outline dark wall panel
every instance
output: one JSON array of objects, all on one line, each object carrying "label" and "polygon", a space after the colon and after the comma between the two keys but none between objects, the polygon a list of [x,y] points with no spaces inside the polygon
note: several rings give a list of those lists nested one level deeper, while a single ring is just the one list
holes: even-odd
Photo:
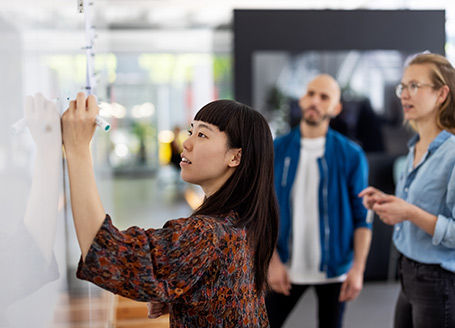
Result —
[{"label": "dark wall panel", "polygon": [[262,50],[285,50],[293,52],[299,52],[307,50],[399,50],[406,52],[416,52],[427,50],[437,53],[444,54],[445,35],[445,12],[441,10],[412,11],[408,10],[355,10],[351,11],[343,10],[234,10],[234,91],[236,100],[252,105],[252,56],[255,51]]}]

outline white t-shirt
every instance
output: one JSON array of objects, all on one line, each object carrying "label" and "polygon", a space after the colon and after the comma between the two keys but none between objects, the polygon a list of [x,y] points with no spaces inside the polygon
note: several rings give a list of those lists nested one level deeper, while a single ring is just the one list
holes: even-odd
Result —
[{"label": "white t-shirt", "polygon": [[324,136],[319,138],[301,138],[301,149],[299,163],[292,191],[292,214],[293,219],[292,238],[292,246],[291,261],[289,267],[289,273],[292,284],[317,284],[341,281],[345,280],[345,275],[333,278],[327,278],[325,272],[320,271],[321,249],[319,218],[319,199],[318,195],[320,179],[318,164],[317,160],[324,154],[326,140]]}]

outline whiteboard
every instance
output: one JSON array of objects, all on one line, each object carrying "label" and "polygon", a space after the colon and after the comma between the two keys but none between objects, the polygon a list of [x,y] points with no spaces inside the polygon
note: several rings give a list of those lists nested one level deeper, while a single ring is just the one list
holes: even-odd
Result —
[{"label": "whiteboard", "polygon": [[[75,97],[76,93],[85,90],[85,82],[66,80],[64,84],[48,60],[58,54],[53,47],[61,37],[62,20],[58,29],[53,26],[46,31],[48,49],[44,49],[42,44],[37,47],[33,19],[27,20],[27,15],[14,15],[0,11],[0,70],[2,77],[0,84],[0,112],[3,118],[0,122],[0,211],[1,215],[0,244],[0,327],[50,327],[55,319],[55,313],[63,297],[67,296],[80,254],[78,248],[72,221],[70,205],[67,200],[68,191],[61,145],[60,116],[67,106],[67,97]],[[46,3],[52,14],[52,7],[72,5],[74,15],[80,15],[81,26],[69,26],[65,28],[73,32],[70,41],[74,46],[69,55],[86,54],[84,49],[87,32],[84,27],[85,16],[77,12],[76,1],[48,1],[36,0],[22,5],[30,12]],[[92,288],[85,282],[78,282],[87,289]],[[93,82],[93,71],[87,80]],[[89,303],[91,296],[89,292],[86,297]]]}]

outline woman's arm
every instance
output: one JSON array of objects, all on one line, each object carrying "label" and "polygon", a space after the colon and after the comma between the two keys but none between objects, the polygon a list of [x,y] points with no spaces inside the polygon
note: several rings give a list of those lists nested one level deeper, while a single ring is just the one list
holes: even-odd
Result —
[{"label": "woman's arm", "polygon": [[447,213],[439,213],[437,219],[435,226],[434,233],[432,241],[434,245],[442,245],[449,248],[455,249],[455,166],[452,170],[447,187],[447,191],[445,199],[445,204],[447,209]]},{"label": "woman's arm", "polygon": [[416,206],[412,205],[411,205],[409,209],[408,220],[412,222],[423,230],[427,232],[429,234],[433,236],[434,234],[437,220],[437,216],[431,214]]},{"label": "woman's arm", "polygon": [[96,234],[103,222],[105,217],[105,212],[97,189],[90,151],[88,148],[83,154],[82,152],[75,154],[67,155],[68,172],[70,183],[71,207],[78,240],[82,255],[82,259],[84,260]]},{"label": "woman's arm", "polygon": [[393,195],[388,195],[373,187],[368,187],[359,194],[359,197],[363,197],[363,202],[364,206],[374,211],[385,224],[394,225],[405,220],[409,220],[423,230],[433,236],[437,219],[437,217],[412,204],[409,203]]},{"label": "woman's arm", "polygon": [[102,288],[129,298],[139,301],[154,301],[170,303],[186,293],[201,279],[211,279],[215,276],[228,273],[219,273],[221,262],[212,265],[217,260],[220,248],[216,225],[209,220],[191,217],[169,221],[160,229],[151,229],[145,230],[138,227],[131,227],[124,231],[119,231],[112,223],[108,216],[100,228],[84,261],[79,263],[77,274],[78,278],[90,281]]},{"label": "woman's arm", "polygon": [[97,188],[95,178],[90,150],[90,142],[92,138],[96,127],[95,120],[98,110],[94,96],[90,96],[85,100],[85,93],[78,93],[76,101],[71,101],[68,109],[62,116],[62,122],[63,140],[67,162],[70,186],[71,204],[74,222],[83,260],[84,260],[96,234],[104,221],[105,213]]},{"label": "woman's arm", "polygon": [[390,195],[383,195],[381,199],[375,202],[372,208],[378,215],[384,223],[391,225],[407,220],[410,221],[429,234],[432,235],[434,234],[437,218],[436,216],[431,214],[416,206],[407,202],[400,198]]}]

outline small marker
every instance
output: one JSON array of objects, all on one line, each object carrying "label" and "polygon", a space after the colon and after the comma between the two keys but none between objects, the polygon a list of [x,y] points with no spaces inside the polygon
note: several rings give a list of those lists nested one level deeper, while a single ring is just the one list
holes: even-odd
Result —
[{"label": "small marker", "polygon": [[95,121],[98,126],[98,127],[102,128],[105,132],[107,132],[109,131],[111,127],[109,123],[103,118],[100,116],[98,114]]},{"label": "small marker", "polygon": [[374,218],[374,211],[370,210],[368,210],[367,213],[366,222],[368,223],[372,223]]}]

